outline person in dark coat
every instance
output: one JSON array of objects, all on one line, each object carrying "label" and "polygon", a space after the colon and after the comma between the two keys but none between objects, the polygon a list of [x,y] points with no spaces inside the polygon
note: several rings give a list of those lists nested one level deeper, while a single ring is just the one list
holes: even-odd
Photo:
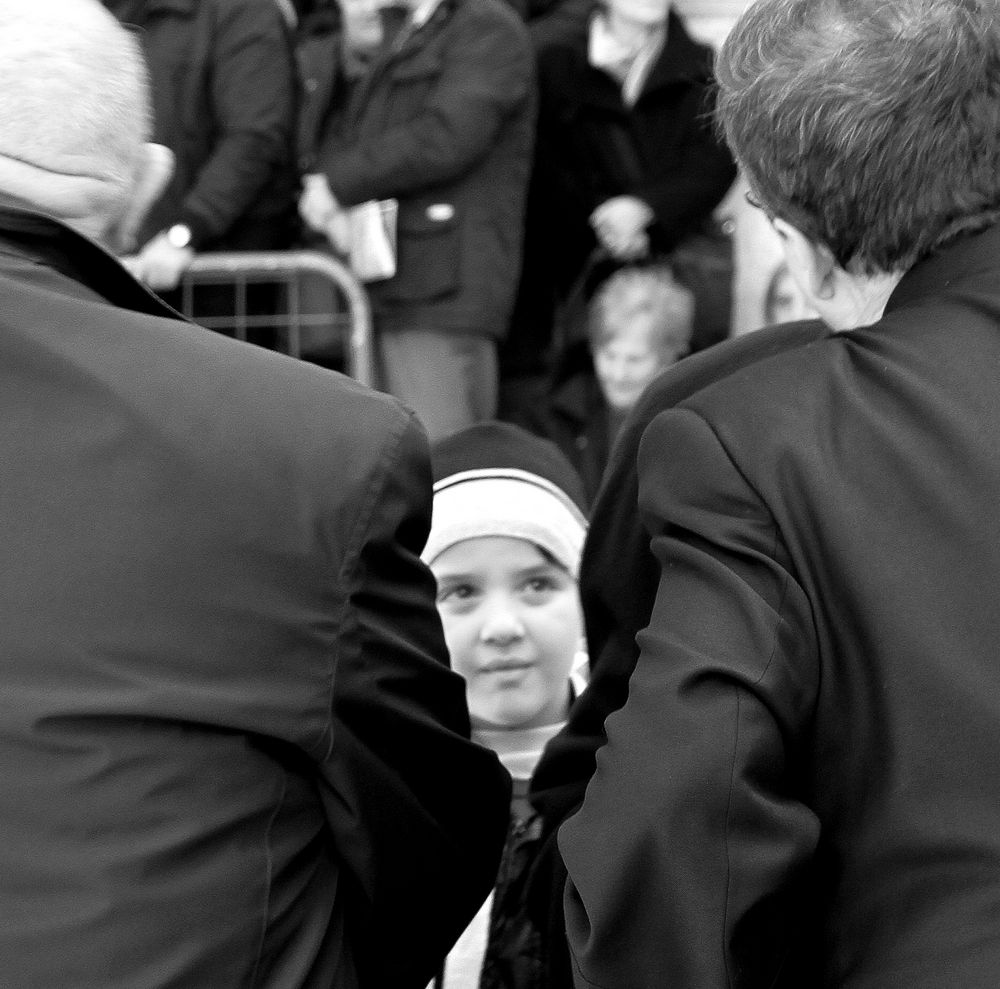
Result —
[{"label": "person in dark coat", "polygon": [[713,50],[692,40],[668,0],[612,0],[594,7],[583,22],[570,21],[539,50],[539,121],[527,249],[535,259],[535,270],[525,272],[526,291],[541,294],[538,279],[554,279],[556,298],[566,299],[598,246],[620,261],[679,252],[704,255],[703,274],[692,257],[686,258],[690,284],[699,298],[699,320],[694,339],[695,350],[728,335],[731,264],[717,270],[715,255],[730,250],[711,218],[737,174],[732,156],[711,127]]},{"label": "person in dark coat", "polygon": [[543,939],[540,955],[548,965],[542,983],[551,989],[572,988],[570,961],[566,949],[563,897],[566,873],[556,846],[556,830],[579,807],[595,767],[595,753],[605,741],[604,720],[625,703],[630,677],[640,652],[635,637],[648,623],[659,579],[659,567],[649,549],[649,539],[639,514],[636,458],[642,434],[659,412],[677,405],[704,386],[790,348],[803,346],[830,333],[818,320],[762,330],[720,344],[662,373],[648,388],[625,419],[591,512],[591,521],[581,563],[580,585],[589,655],[589,685],[572,706],[567,724],[547,745],[532,777],[530,800],[541,816],[544,851],[538,854],[527,895],[529,911]]},{"label": "person in dark coat", "polygon": [[711,383],[653,420],[638,449],[639,503],[660,571],[656,597],[623,708],[612,716],[582,808],[560,829],[559,844],[567,869],[566,918],[577,986],[778,987],[993,987],[1000,967],[996,906],[1000,901],[1000,681],[998,677],[1000,545],[992,536],[1000,493],[1000,415],[994,371],[1000,359],[1000,137],[995,97],[1000,85],[1000,10],[978,0],[758,0],[726,39],[718,67],[721,119],[756,200],[771,218],[794,278],[834,334]]},{"label": "person in dark coat", "polygon": [[[562,221],[555,232],[565,248],[558,259],[574,275],[599,242],[618,258],[626,259],[646,253],[638,248],[644,232],[649,249],[667,254],[689,235],[699,230],[728,190],[736,174],[732,155],[716,136],[711,125],[712,50],[692,40],[680,18],[667,2],[640,4],[639,0],[624,0],[595,8],[584,27],[539,52],[539,163],[550,177],[547,187],[554,195],[552,216]],[[631,21],[633,15],[640,31],[633,51],[613,33],[619,18]],[[644,214],[644,221],[633,225],[610,217],[619,208]],[[594,212],[610,214],[606,221]]]},{"label": "person in dark coat", "polygon": [[533,57],[525,26],[505,0],[434,0],[423,4],[412,2],[394,38],[388,29],[384,46],[349,93],[346,105],[335,106],[300,203],[300,213],[313,230],[331,233],[336,246],[347,249],[343,209],[368,201],[394,199],[398,202],[396,273],[390,278],[369,283],[385,387],[415,409],[434,440],[496,413],[496,343],[506,331],[520,262],[524,203],[533,143],[535,100]]},{"label": "person in dark coat", "polygon": [[168,174],[146,138],[148,114],[140,46],[96,0],[9,0],[0,7],[0,261],[0,413],[3,417],[0,517],[3,685],[0,701],[0,984],[11,987],[281,989],[423,989],[495,881],[508,823],[510,780],[494,754],[472,742],[463,680],[449,670],[432,574],[419,559],[432,519],[429,445],[412,412],[345,377],[220,336],[179,319],[90,237],[116,249],[131,233]]},{"label": "person in dark coat", "polygon": [[294,160],[295,74],[288,29],[274,0],[102,0],[121,22],[139,28],[151,79],[155,140],[172,151],[176,161],[172,179],[139,228],[128,262],[133,272],[157,292],[174,289],[196,251],[286,249],[292,242],[295,230],[295,198],[298,186]]}]

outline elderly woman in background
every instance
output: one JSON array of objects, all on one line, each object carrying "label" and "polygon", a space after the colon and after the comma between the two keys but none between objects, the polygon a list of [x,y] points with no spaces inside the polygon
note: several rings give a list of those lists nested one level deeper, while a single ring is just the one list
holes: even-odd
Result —
[{"label": "elderly woman in background", "polygon": [[652,380],[689,351],[695,307],[692,293],[678,282],[665,264],[622,266],[599,285],[589,303],[586,338],[570,343],[558,364],[545,402],[524,413],[524,425],[557,443],[583,479],[588,503],[592,503],[602,480],[609,453],[627,415]]}]

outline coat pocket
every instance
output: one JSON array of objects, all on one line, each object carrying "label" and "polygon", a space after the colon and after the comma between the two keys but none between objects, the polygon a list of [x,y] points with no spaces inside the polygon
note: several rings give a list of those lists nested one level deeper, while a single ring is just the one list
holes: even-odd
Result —
[{"label": "coat pocket", "polygon": [[380,294],[386,301],[405,302],[428,301],[453,295],[460,288],[461,248],[461,230],[454,207],[447,203],[435,203],[415,212],[400,210],[397,233],[397,275],[380,287]]}]

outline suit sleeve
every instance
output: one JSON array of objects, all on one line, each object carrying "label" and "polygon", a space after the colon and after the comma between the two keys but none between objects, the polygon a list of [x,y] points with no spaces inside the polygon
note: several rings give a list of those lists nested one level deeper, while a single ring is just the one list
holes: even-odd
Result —
[{"label": "suit sleeve", "polygon": [[488,25],[490,29],[469,31],[452,38],[443,55],[445,65],[419,112],[363,141],[344,140],[337,135],[323,145],[319,155],[319,168],[327,175],[332,191],[340,202],[350,205],[375,198],[407,197],[461,176],[490,152],[509,117],[534,96],[534,74],[532,54],[525,29],[511,13]]},{"label": "suit sleeve", "polygon": [[294,63],[290,43],[276,3],[255,1],[225,4],[215,27],[211,94],[217,130],[211,153],[198,173],[182,207],[183,216],[197,232],[200,240],[222,237],[287,166],[293,154],[295,114]]},{"label": "suit sleeve", "polygon": [[666,978],[675,989],[756,989],[771,986],[792,952],[803,905],[802,894],[818,838],[818,821],[804,801],[801,779],[808,754],[808,728],[818,686],[816,647],[810,609],[768,508],[736,467],[710,426],[691,410],[675,410],[657,416],[643,438],[639,459],[640,503],[660,568],[659,589],[624,708],[607,720],[608,743],[597,755],[597,769],[582,808],[560,831],[560,846],[569,875],[564,906],[577,986],[661,986]]},{"label": "suit sleeve", "polygon": [[528,905],[543,940],[544,984],[548,989],[561,989],[572,985],[563,914],[563,895],[566,873],[556,845],[557,827],[579,807],[595,767],[595,754],[605,741],[604,727],[607,716],[624,704],[638,652],[634,635],[648,623],[659,575],[637,509],[635,458],[642,426],[648,425],[648,417],[637,407],[641,420],[630,419],[623,427],[595,505],[581,565],[580,584],[590,662],[589,687],[573,702],[567,724],[546,746],[531,781],[531,799],[543,822],[543,837],[531,874]]},{"label": "suit sleeve", "polygon": [[548,830],[579,806],[594,768],[595,753],[605,742],[604,726],[607,716],[625,704],[630,676],[638,655],[634,637],[648,622],[660,574],[649,549],[649,539],[639,517],[635,463],[640,437],[652,417],[638,405],[619,435],[594,506],[580,569],[580,592],[585,618],[590,670],[589,685],[572,706],[567,724],[547,745],[531,780],[532,803],[542,812]]},{"label": "suit sleeve", "polygon": [[492,752],[470,742],[464,680],[450,670],[436,605],[434,579],[419,557],[429,528],[431,483],[428,450],[422,429],[411,416],[396,432],[379,457],[380,469],[371,481],[342,576],[348,591],[332,682],[331,742],[322,766],[324,804],[337,851],[344,864],[345,913],[360,985],[422,989],[494,885],[507,828],[510,793],[509,778]]}]

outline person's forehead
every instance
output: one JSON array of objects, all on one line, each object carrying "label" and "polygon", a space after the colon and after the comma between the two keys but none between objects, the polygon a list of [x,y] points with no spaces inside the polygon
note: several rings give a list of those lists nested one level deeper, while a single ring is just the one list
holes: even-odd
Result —
[{"label": "person's forehead", "polygon": [[616,346],[621,348],[655,350],[657,340],[660,335],[657,331],[657,317],[647,312],[638,312],[608,326],[608,331],[602,344],[603,347]]},{"label": "person's forehead", "polygon": [[456,574],[489,573],[510,572],[543,568],[552,565],[538,546],[528,539],[498,534],[472,537],[455,543],[442,552],[432,564],[432,570],[441,576]]}]

